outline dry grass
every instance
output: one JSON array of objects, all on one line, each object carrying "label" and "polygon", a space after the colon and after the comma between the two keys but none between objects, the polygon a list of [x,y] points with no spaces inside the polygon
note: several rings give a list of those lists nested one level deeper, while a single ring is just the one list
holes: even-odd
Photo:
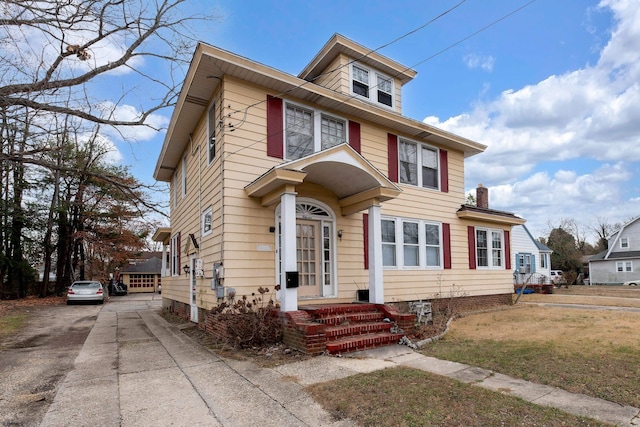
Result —
[{"label": "dry grass", "polygon": [[[581,393],[623,404],[639,407],[638,379],[640,375],[640,313],[606,310],[528,305],[519,305],[512,308],[494,312],[470,315],[454,322],[448,335],[442,340],[423,348],[422,352],[427,355],[478,366],[515,377],[559,387],[572,392]],[[572,297],[567,294],[553,295],[524,295],[533,299],[552,303],[553,297],[563,298],[569,303],[585,304],[585,299],[589,297],[592,304],[601,305],[609,299],[590,295]],[[592,290],[586,287],[573,287],[581,291],[585,289],[598,294],[604,290]]]},{"label": "dry grass", "polygon": [[337,419],[348,419],[362,426],[374,426],[378,427],[393,426],[403,427],[442,426],[551,426],[605,426],[605,424],[564,413],[556,409],[534,405],[517,398],[493,392],[444,377],[408,368],[392,368],[349,377],[340,380],[317,384],[307,388],[317,401]]},{"label": "dry grass", "polygon": [[[554,290],[554,294],[549,295],[539,294],[523,294],[519,302],[561,303],[629,307],[636,307],[640,308],[640,288],[634,287],[610,286],[572,286],[569,288],[559,288]],[[514,302],[516,298],[514,295]]]}]

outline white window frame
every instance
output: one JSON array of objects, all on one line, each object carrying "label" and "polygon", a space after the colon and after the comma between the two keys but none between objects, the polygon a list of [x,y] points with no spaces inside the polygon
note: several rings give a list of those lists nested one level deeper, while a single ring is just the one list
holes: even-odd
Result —
[{"label": "white window frame", "polygon": [[631,261],[619,261],[617,262],[616,263],[616,271],[619,272],[633,272],[633,262]]},{"label": "white window frame", "polygon": [[[210,206],[202,212],[201,223],[201,234],[203,237],[208,235],[212,233],[213,229],[212,207]],[[208,217],[208,222],[207,220]],[[208,228],[207,226],[208,223]]]},{"label": "white window frame", "polygon": [[179,234],[176,234],[171,237],[170,246],[170,261],[171,259],[170,268],[170,274],[173,276],[180,276],[180,268],[179,262],[180,258],[179,254],[180,248],[178,244]]},{"label": "white window frame", "polygon": [[[398,179],[401,184],[410,185],[422,188],[440,191],[440,171],[441,167],[440,162],[440,153],[438,148],[419,142],[404,138],[399,138],[398,145],[398,168],[399,174]],[[413,145],[416,149],[416,172],[416,181],[415,183],[403,177],[403,169],[402,165],[403,161],[403,145]],[[422,153],[423,149],[434,152],[436,164],[435,173],[436,186],[426,186],[423,181],[423,168],[429,166],[424,166]]]},{"label": "white window frame", "polygon": [[348,121],[346,118],[324,112],[324,111],[311,108],[307,106],[288,101],[285,102],[283,118],[285,133],[284,142],[284,148],[283,152],[286,160],[296,160],[306,156],[291,158],[288,153],[288,137],[287,133],[290,128],[290,124],[287,123],[287,112],[289,108],[294,108],[304,110],[312,115],[312,129],[311,134],[313,147],[311,152],[306,155],[310,155],[340,144],[334,144],[323,149],[322,130],[322,122],[323,118],[333,121],[342,123],[344,135],[343,143],[348,143]]},{"label": "white window frame", "polygon": [[[382,221],[394,222],[395,242],[382,242],[384,246],[395,248],[395,265],[387,264],[383,265],[383,269],[414,270],[442,270],[444,265],[443,228],[441,222],[426,220],[411,218],[391,217],[383,216]],[[426,232],[426,225],[434,225],[438,227],[438,265],[427,265],[427,247],[437,247],[434,245],[427,245]],[[404,229],[406,224],[417,224],[418,236],[418,242],[405,242]],[[407,261],[405,257],[407,249],[415,250],[415,247],[418,251],[418,265],[406,265]]]},{"label": "white window frame", "polygon": [[622,237],[620,240],[620,248],[627,249],[629,248],[629,239],[626,237]]},{"label": "white window frame", "polygon": [[542,269],[546,269],[548,264],[548,254],[546,253],[540,253],[540,266]]},{"label": "white window frame", "polygon": [[[495,229],[483,227],[475,227],[475,233],[476,267],[478,269],[504,269],[506,264],[505,259],[505,245],[504,230],[500,229]],[[479,251],[481,249],[478,244],[478,231],[486,232],[486,240],[487,246],[483,248],[487,253],[487,265],[480,265],[479,260],[480,260]],[[494,259],[496,251],[493,247],[494,238],[497,235],[501,244],[499,251],[499,260]],[[499,261],[497,265],[494,264]]]},{"label": "white window frame", "polygon": [[[352,63],[350,69],[350,79],[349,83],[351,96],[371,102],[383,108],[391,109],[395,109],[396,102],[395,91],[395,83],[392,77],[371,68],[360,63]],[[354,89],[354,81],[366,86],[367,90],[367,95],[357,93]],[[379,101],[379,92],[390,95],[391,99],[391,106]],[[366,82],[361,79],[355,79],[356,73],[355,69],[359,69],[367,73],[367,81]],[[390,92],[382,89],[379,80],[384,80],[389,82],[390,86]]]},{"label": "white window frame", "polygon": [[181,179],[182,189],[182,198],[186,197],[187,193],[187,154],[186,152],[183,156],[181,166],[181,171],[182,175]]},{"label": "white window frame", "polygon": [[208,166],[215,160],[216,156],[216,117],[215,119],[216,110],[215,108],[216,100],[214,99],[209,106],[207,112],[207,150]]}]

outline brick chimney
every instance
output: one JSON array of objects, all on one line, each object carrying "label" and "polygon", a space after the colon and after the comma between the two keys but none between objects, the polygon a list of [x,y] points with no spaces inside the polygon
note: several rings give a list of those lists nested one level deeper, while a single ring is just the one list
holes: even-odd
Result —
[{"label": "brick chimney", "polygon": [[477,207],[487,209],[489,208],[489,199],[488,188],[484,187],[480,182],[476,190],[476,203]]}]

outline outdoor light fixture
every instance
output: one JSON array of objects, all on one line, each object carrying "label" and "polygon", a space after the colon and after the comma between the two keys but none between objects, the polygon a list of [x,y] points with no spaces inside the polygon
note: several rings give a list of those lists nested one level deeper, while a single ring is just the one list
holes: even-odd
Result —
[{"label": "outdoor light fixture", "polygon": [[185,273],[185,275],[188,275],[190,273],[190,269],[189,265],[187,265],[185,264],[183,268],[183,269]]},{"label": "outdoor light fixture", "polygon": [[343,232],[342,228],[341,230],[340,228],[337,232],[338,237],[340,241],[342,240]]}]

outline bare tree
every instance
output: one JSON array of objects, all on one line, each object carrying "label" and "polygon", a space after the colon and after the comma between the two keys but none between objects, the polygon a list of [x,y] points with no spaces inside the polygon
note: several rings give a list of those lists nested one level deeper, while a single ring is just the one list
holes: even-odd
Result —
[{"label": "bare tree", "polygon": [[[68,141],[95,138],[96,125],[113,127],[123,137],[125,128],[135,126],[158,130],[164,125],[155,119],[157,112],[174,104],[178,94],[178,88],[195,43],[190,28],[198,21],[210,21],[211,16],[187,13],[188,0],[38,0],[4,0],[0,6],[0,134],[3,143],[0,151],[1,210],[0,297],[8,290],[23,296],[30,267],[23,254],[25,236],[39,227],[45,243],[42,255],[49,260],[56,252],[58,278],[70,278],[72,267],[66,260],[76,257],[72,264],[83,266],[82,259],[86,245],[78,244],[76,225],[85,207],[77,205],[87,201],[82,192],[70,191],[70,181],[76,173],[95,188],[97,181],[113,190],[108,197],[125,196],[136,202],[138,214],[150,209],[161,211],[144,197],[139,181],[129,179],[125,171],[74,165],[66,156],[69,150]],[[31,187],[34,181],[45,182],[42,176],[49,176],[51,200],[42,225],[26,221],[25,201],[33,197]],[[123,76],[136,76],[136,87],[123,85]],[[63,215],[65,206],[72,206],[71,215]],[[40,293],[47,293],[44,286]]]},{"label": "bare tree", "polygon": [[[140,0],[43,0],[39,1],[12,0],[2,2],[4,18],[0,19],[0,42],[3,46],[3,56],[0,67],[0,75],[4,75],[0,88],[0,106],[22,106],[33,110],[73,116],[96,123],[122,126],[133,125],[153,126],[147,120],[152,113],[173,104],[178,93],[176,83],[170,74],[188,63],[193,41],[188,26],[192,21],[209,18],[202,15],[185,17],[180,9],[187,0],[166,0],[155,2]],[[99,85],[104,85],[109,77],[115,83],[118,75],[136,74],[142,77],[146,87],[120,89],[121,94],[112,93],[116,98],[107,103],[90,96]],[[134,117],[123,118],[117,111],[117,106],[128,101],[144,104],[136,98],[144,95],[146,105],[150,93],[157,94],[155,102],[142,107]],[[117,83],[109,88],[116,89]]]}]

